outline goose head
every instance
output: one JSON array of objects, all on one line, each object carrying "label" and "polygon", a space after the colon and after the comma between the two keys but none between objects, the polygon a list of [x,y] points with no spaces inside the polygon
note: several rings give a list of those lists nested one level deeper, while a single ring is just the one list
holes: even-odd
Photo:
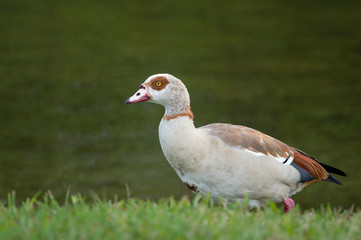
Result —
[{"label": "goose head", "polygon": [[141,102],[145,102],[147,101],[159,104],[164,106],[166,110],[165,115],[172,116],[186,112],[190,110],[190,98],[187,90],[184,84],[177,78],[169,74],[156,74],[147,78],[140,86],[139,90],[132,96],[126,100],[126,104],[136,103]]}]

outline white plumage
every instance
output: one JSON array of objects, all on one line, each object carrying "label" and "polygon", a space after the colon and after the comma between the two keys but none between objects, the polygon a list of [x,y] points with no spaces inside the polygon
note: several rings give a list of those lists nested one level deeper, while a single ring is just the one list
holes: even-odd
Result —
[{"label": "white plumage", "polygon": [[209,195],[217,201],[220,197],[224,201],[241,201],[248,195],[250,207],[259,207],[269,200],[277,202],[284,202],[286,212],[294,207],[294,202],[289,197],[299,191],[310,183],[324,180],[342,184],[326,171],[342,175],[346,175],[341,171],[321,163],[304,153],[260,132],[246,127],[228,124],[210,124],[196,129],[193,123],[193,115],[190,109],[190,99],[187,89],[180,80],[169,74],[157,74],[149,77],[141,86],[140,90],[125,102],[132,103],[148,101],[160,104],[165,107],[165,113],[159,125],[159,138],[163,153],[180,178],[191,191]]}]

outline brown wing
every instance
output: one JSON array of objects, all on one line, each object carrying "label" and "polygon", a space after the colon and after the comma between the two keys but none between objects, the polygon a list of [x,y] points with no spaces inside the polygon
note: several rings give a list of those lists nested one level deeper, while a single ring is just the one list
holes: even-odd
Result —
[{"label": "brown wing", "polygon": [[[310,183],[318,181],[325,180],[341,184],[341,182],[336,179],[325,170],[329,169],[328,171],[346,176],[342,171],[319,162],[314,158],[299,150],[291,147],[276,139],[251,128],[237,125],[216,123],[200,127],[209,130],[211,135],[218,137],[230,146],[242,148],[258,153],[263,153],[261,154],[272,156],[279,159],[280,157],[286,160],[281,163],[286,163],[288,159],[293,159],[292,165],[301,173],[301,181],[304,182]],[[288,162],[290,165],[292,161]],[[293,165],[297,165],[297,167]]]},{"label": "brown wing", "polygon": [[251,128],[246,127],[237,125],[217,123],[213,123],[200,128],[206,128],[210,130],[210,134],[218,137],[222,140],[227,144],[231,146],[247,149],[254,152],[262,153],[266,155],[272,156],[277,158],[282,157],[286,159],[289,157],[293,158],[293,148],[292,148],[278,140],[260,132]]}]

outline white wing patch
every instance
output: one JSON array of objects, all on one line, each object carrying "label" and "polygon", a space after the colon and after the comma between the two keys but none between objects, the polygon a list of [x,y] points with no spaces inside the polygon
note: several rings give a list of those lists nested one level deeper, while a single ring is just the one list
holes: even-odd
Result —
[{"label": "white wing patch", "polygon": [[285,165],[289,165],[293,162],[294,158],[294,157],[287,153],[289,157],[285,158],[277,154],[277,157],[270,155],[266,155],[260,152],[256,152],[246,149],[244,150],[248,152],[249,152],[257,156],[264,156],[271,157],[281,163]]}]

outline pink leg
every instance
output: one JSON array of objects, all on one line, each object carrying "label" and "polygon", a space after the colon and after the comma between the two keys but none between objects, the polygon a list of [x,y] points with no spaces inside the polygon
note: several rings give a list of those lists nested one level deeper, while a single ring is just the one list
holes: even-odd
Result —
[{"label": "pink leg", "polygon": [[295,206],[294,200],[290,198],[286,198],[288,199],[282,201],[285,206],[284,205],[284,209],[285,213],[286,213],[293,209]]}]

